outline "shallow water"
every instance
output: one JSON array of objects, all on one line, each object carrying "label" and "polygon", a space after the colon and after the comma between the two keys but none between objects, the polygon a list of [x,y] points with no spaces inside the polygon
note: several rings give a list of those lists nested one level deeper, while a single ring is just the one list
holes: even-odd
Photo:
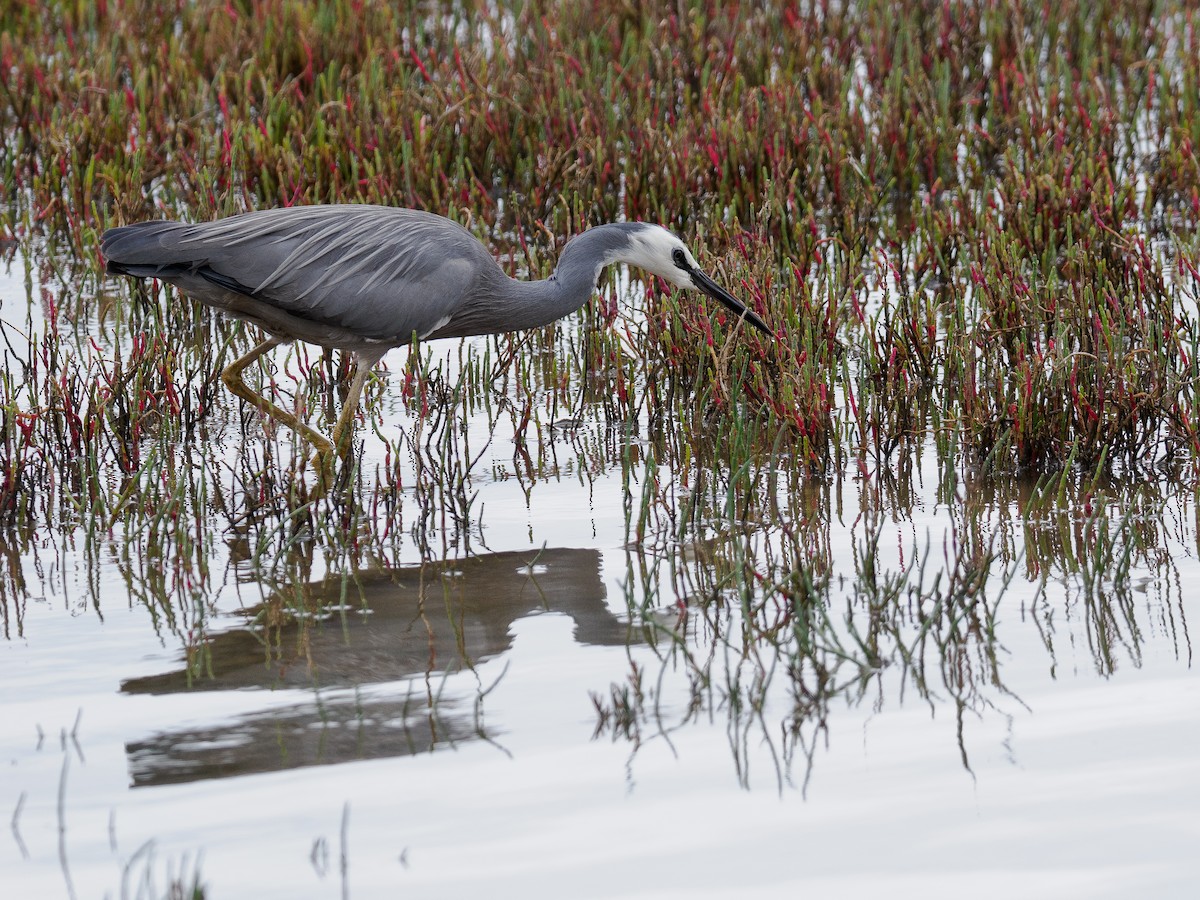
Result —
[{"label": "shallow water", "polygon": [[[171,878],[197,875],[212,897],[376,896],[691,897],[863,896],[1102,897],[1193,896],[1200,836],[1200,688],[1194,675],[1190,632],[1199,581],[1195,497],[1168,484],[1106,484],[1098,494],[1073,488],[1052,501],[1043,487],[948,474],[929,446],[916,447],[898,473],[851,466],[809,484],[806,505],[787,514],[816,521],[816,549],[834,563],[820,652],[797,656],[787,630],[771,631],[784,610],[743,608],[716,574],[732,551],[770,558],[780,523],[711,521],[710,542],[680,539],[667,519],[694,487],[677,471],[645,478],[646,443],[606,423],[594,404],[564,411],[538,399],[539,441],[517,441],[517,395],[505,393],[490,412],[463,407],[454,427],[422,425],[391,376],[369,410],[376,426],[359,430],[365,484],[400,473],[393,529],[364,555],[324,545],[322,534],[284,554],[254,531],[242,539],[221,520],[176,523],[161,547],[200,546],[206,567],[156,557],[147,535],[60,526],[4,537],[4,642],[0,642],[1,808],[12,824],[0,847],[4,896],[161,896]],[[232,401],[214,412],[213,439],[178,456],[231,483],[237,474],[219,463],[266,447],[252,421],[243,445]],[[963,616],[945,617],[941,591],[988,546],[986,584],[962,594]],[[2,281],[4,319],[43,327],[18,277]],[[454,379],[463,350],[445,343],[428,350]],[[872,607],[870,591],[900,577],[896,605]],[[649,524],[637,541],[638,496],[649,490]],[[1110,537],[1118,550],[1104,566],[1096,546]]]}]

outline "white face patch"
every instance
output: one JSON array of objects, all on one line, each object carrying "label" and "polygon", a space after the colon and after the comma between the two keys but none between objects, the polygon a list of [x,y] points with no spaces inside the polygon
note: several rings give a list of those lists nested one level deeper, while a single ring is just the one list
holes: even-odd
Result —
[{"label": "white face patch", "polygon": [[630,245],[620,257],[626,263],[637,266],[662,277],[680,287],[691,288],[695,286],[690,275],[676,264],[674,257],[676,250],[681,251],[687,264],[692,268],[699,268],[695,259],[681,240],[669,231],[657,225],[647,225],[633,236]]}]

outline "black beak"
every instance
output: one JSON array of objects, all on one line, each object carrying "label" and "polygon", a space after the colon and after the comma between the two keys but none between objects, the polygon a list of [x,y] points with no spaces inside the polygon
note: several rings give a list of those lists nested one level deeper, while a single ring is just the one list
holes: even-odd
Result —
[{"label": "black beak", "polygon": [[718,301],[737,316],[753,325],[768,335],[774,336],[772,329],[753,311],[698,269],[690,269],[693,282],[698,289],[709,297]]}]

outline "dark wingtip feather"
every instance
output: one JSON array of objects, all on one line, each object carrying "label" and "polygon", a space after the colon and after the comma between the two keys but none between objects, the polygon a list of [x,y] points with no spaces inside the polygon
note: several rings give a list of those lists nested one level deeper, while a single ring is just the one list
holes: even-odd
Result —
[{"label": "dark wingtip feather", "polygon": [[[169,252],[164,249],[161,238],[166,234],[181,227],[181,223],[168,221],[148,221],[108,229],[101,236],[100,252],[107,264],[138,266],[170,264],[180,262],[170,257]],[[110,267],[109,271],[121,271]]]}]

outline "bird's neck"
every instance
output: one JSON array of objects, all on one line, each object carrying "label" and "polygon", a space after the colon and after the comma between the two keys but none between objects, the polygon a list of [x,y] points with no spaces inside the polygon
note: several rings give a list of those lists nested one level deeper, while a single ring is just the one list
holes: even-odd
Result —
[{"label": "bird's neck", "polygon": [[523,282],[509,279],[503,290],[513,329],[533,328],[549,324],[580,309],[594,292],[599,274],[604,267],[616,261],[616,252],[627,243],[623,225],[603,225],[585,231],[568,242],[561,255],[553,275],[546,280]]}]

